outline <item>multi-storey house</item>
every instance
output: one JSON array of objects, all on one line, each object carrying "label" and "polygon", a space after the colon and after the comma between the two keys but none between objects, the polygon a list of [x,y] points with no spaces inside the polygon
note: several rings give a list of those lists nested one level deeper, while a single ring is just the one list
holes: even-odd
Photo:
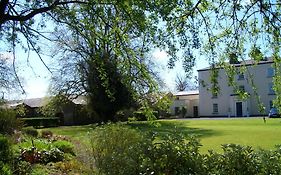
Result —
[{"label": "multi-storey house", "polygon": [[[230,85],[229,74],[225,68],[216,66],[198,70],[199,84],[199,117],[226,117],[257,116],[266,115],[272,106],[274,98],[276,97],[273,88],[273,82],[274,70],[272,66],[274,61],[270,60],[264,60],[257,63],[252,60],[247,60],[230,66],[235,69],[235,74],[231,77],[235,85]],[[217,77],[216,82],[218,91],[211,90],[213,85],[212,80],[212,73],[215,69]],[[241,92],[246,92],[247,98],[241,98]],[[261,112],[261,105],[265,106],[263,112]]]}]

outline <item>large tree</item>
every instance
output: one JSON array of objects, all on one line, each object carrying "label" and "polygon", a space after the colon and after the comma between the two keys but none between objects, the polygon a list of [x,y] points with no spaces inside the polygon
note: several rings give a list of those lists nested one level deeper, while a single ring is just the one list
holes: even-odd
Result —
[{"label": "large tree", "polygon": [[[123,12],[123,20],[119,17],[112,21],[114,23],[108,23],[106,18],[100,16],[102,11],[92,13],[91,19],[87,18],[74,21],[72,25],[77,24],[77,27],[82,20],[86,23],[100,24],[104,23],[106,27],[116,26],[116,23],[122,26],[120,31],[117,27],[113,27],[108,33],[114,31],[116,37],[121,36],[117,43],[123,42],[127,44],[128,38],[124,37],[123,32],[127,32],[127,26],[137,29],[142,32],[133,31],[132,34],[143,34],[144,29],[150,29],[143,37],[148,35],[154,45],[168,52],[170,57],[169,67],[173,67],[175,62],[181,57],[183,60],[183,66],[186,71],[191,70],[197,58],[195,53],[200,53],[205,56],[211,63],[222,62],[229,60],[239,61],[250,57],[257,61],[266,56],[271,56],[274,60],[274,64],[276,71],[276,75],[281,75],[280,64],[280,29],[281,25],[280,8],[281,3],[280,0],[214,0],[210,1],[206,0],[170,0],[140,1],[132,0],[110,1],[100,1],[90,0],[89,9],[83,9],[85,13],[96,10],[91,8],[95,5],[97,7],[107,7],[111,6],[118,7],[116,13]],[[16,35],[22,32],[27,39],[27,45],[37,52],[40,49],[35,47],[36,40],[28,40],[35,36],[42,36],[37,28],[31,28],[36,24],[34,15],[41,14],[47,14],[54,15],[55,11],[60,7],[69,10],[77,5],[67,5],[70,1],[61,1],[57,0],[43,1],[12,1],[2,0],[0,4],[1,23],[1,29],[0,33],[1,37],[13,42],[11,46],[14,46],[19,41]],[[85,15],[79,11],[72,11],[72,13],[61,14],[62,19],[76,15],[81,17]],[[281,86],[275,86],[277,96],[277,103],[281,104],[280,96],[281,92]],[[280,82],[280,76],[275,76],[274,80],[276,85]],[[61,22],[67,23],[71,21],[61,20]],[[96,33],[92,33],[95,37],[99,37]],[[180,50],[183,54],[177,54]],[[88,28],[90,32],[92,28]],[[117,56],[121,55],[117,52]]]},{"label": "large tree", "polygon": [[92,1],[85,5],[73,6],[66,8],[61,8],[52,16],[58,23],[66,25],[58,29],[55,37],[59,47],[57,58],[60,58],[60,69],[54,77],[53,89],[64,93],[71,96],[78,96],[83,94],[89,96],[89,105],[98,119],[103,121],[114,120],[114,114],[120,110],[132,107],[136,107],[141,94],[151,91],[157,87],[154,77],[154,73],[150,68],[149,60],[147,55],[150,50],[150,30],[154,29],[144,28],[149,25],[150,21],[146,18],[145,11],[141,6],[143,2],[136,2],[133,6],[123,2],[97,3]]}]

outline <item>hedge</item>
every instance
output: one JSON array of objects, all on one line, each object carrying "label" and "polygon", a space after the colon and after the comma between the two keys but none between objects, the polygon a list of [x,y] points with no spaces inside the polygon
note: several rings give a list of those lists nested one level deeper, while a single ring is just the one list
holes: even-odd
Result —
[{"label": "hedge", "polygon": [[25,126],[42,127],[54,127],[59,126],[60,120],[58,117],[38,117],[34,118],[23,118],[19,119],[22,120]]}]

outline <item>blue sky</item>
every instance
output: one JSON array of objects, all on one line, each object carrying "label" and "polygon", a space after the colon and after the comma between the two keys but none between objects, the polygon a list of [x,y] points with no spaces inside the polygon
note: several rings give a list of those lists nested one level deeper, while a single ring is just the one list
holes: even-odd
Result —
[{"label": "blue sky", "polygon": [[[48,95],[48,91],[49,83],[51,76],[51,74],[43,64],[35,53],[31,53],[27,60],[28,54],[21,49],[17,47],[16,56],[16,63],[17,67],[18,75],[23,78],[22,84],[23,84],[26,94],[9,94],[8,98],[6,94],[6,98],[12,99],[16,99],[21,98],[21,99],[43,97]],[[161,51],[157,49],[152,53],[152,57],[156,63],[160,67],[158,68],[161,77],[164,81],[166,85],[165,91],[175,91],[175,79],[177,74],[185,75],[180,63],[182,62],[178,61],[174,69],[168,69],[167,66],[168,56],[165,51]],[[195,70],[208,66],[208,62],[201,58],[199,58],[196,63],[196,65],[194,68],[194,76],[197,76],[197,71]],[[46,63],[50,64],[51,58],[47,56],[42,55],[42,57]],[[9,55],[12,57],[12,54]]]}]

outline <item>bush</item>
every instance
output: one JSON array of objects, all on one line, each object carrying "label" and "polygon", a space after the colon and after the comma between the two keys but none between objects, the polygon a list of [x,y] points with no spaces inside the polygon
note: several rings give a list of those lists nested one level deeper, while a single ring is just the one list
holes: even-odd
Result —
[{"label": "bush", "polygon": [[55,117],[38,117],[36,118],[23,118],[19,119],[26,125],[24,126],[32,126],[36,128],[45,127],[54,127],[59,126],[60,120],[59,118]]},{"label": "bush", "polygon": [[22,125],[20,121],[16,119],[16,113],[14,111],[6,109],[0,109],[0,134],[11,134],[15,131],[13,130],[21,129]]},{"label": "bush", "polygon": [[161,141],[154,135],[146,136],[133,129],[118,124],[116,125],[107,125],[98,128],[94,131],[92,139],[93,149],[94,150],[93,155],[95,162],[95,164],[101,173],[108,174],[163,174],[206,174],[206,169],[204,169],[204,156],[200,155],[199,150],[200,145],[198,141],[191,137],[186,139],[182,136],[177,134],[169,135]]},{"label": "bush", "polygon": [[53,135],[52,131],[47,130],[43,130],[41,133],[41,137],[44,138],[50,139]]},{"label": "bush", "polygon": [[95,161],[94,163],[101,173],[108,174],[122,175],[131,174],[139,174],[140,171],[141,159],[143,151],[143,147],[144,139],[140,133],[135,130],[131,129],[120,124],[116,124],[112,125],[108,124],[101,127],[96,128],[93,133],[93,136],[91,137],[91,141],[93,149],[93,156]]},{"label": "bush", "polygon": [[33,128],[25,128],[21,130],[23,131],[23,132],[28,135],[34,137],[38,137],[39,134],[37,130]]},{"label": "bush", "polygon": [[213,164],[217,166],[212,166],[213,173],[220,174],[237,174],[241,175],[258,174],[260,169],[258,168],[260,165],[258,160],[259,155],[258,154],[254,152],[253,148],[248,146],[245,147],[240,145],[232,144],[225,144],[227,145],[222,145],[222,148],[224,152],[222,155],[216,156],[215,154],[211,155],[217,159],[212,158],[212,162],[208,163],[210,164],[208,165]]},{"label": "bush", "polygon": [[32,169],[32,167],[30,163],[25,161],[17,160],[14,162],[13,169],[14,174],[21,175],[29,175]]},{"label": "bush", "polygon": [[64,153],[60,150],[57,148],[52,148],[52,149],[45,151],[40,152],[41,160],[40,162],[46,164],[50,162],[56,162],[63,161],[64,159]]},{"label": "bush", "polygon": [[64,153],[69,153],[73,155],[74,155],[74,145],[71,143],[67,141],[63,140],[60,140],[53,142],[53,146],[57,148]]},{"label": "bush", "polygon": [[12,172],[9,165],[11,164],[12,158],[12,153],[11,146],[12,146],[8,139],[4,136],[0,135],[0,174],[3,175],[11,175],[12,173]]},{"label": "bush", "polygon": [[111,125],[107,124],[94,130],[92,141],[94,163],[101,174],[113,174],[118,175],[125,174],[169,174],[178,175],[187,174],[210,175],[217,174],[224,175],[233,174],[246,175],[281,174],[281,149],[280,145],[275,151],[266,151],[264,150],[254,151],[252,147],[233,144],[222,145],[223,153],[218,153],[211,151],[207,154],[202,154],[199,152],[200,144],[198,140],[193,137],[185,137],[179,133],[168,134],[160,139],[156,134],[148,135],[118,124]]},{"label": "bush", "polygon": [[4,136],[0,135],[0,161],[4,163],[9,163],[11,161],[12,157],[12,153],[11,146],[12,146],[8,139]]},{"label": "bush", "polygon": [[143,165],[142,166],[145,174],[171,174],[175,175],[190,174],[194,174],[203,175],[207,174],[207,170],[205,169],[204,162],[204,156],[199,153],[200,144],[196,138],[192,137],[185,137],[180,134],[175,132],[174,134],[169,134],[160,141],[157,137],[153,136],[149,144],[144,155]]},{"label": "bush", "polygon": [[1,161],[0,162],[0,174],[3,175],[12,175],[12,172],[9,165],[4,163]]}]

